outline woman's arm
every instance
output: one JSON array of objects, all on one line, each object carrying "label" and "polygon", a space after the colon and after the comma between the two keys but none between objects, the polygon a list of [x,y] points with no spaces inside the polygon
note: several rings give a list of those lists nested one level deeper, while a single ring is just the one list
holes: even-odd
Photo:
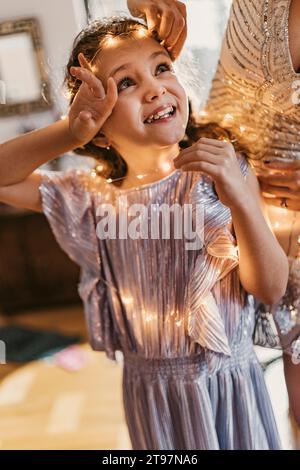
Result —
[{"label": "woman's arm", "polygon": [[290,5],[289,18],[289,41],[290,53],[293,65],[296,72],[300,69],[300,4],[299,0],[292,0]]},{"label": "woman's arm", "polygon": [[222,142],[215,139],[202,138],[190,147],[181,151],[179,155],[174,161],[175,167],[187,171],[200,171],[211,177],[214,182],[217,193],[221,202],[230,208],[239,251],[239,269],[241,283],[246,291],[267,304],[273,304],[278,302],[285,292],[288,279],[288,259],[269,227],[263,214],[262,203],[258,183],[254,174],[250,169],[246,181],[241,172],[233,146],[227,142]]}]

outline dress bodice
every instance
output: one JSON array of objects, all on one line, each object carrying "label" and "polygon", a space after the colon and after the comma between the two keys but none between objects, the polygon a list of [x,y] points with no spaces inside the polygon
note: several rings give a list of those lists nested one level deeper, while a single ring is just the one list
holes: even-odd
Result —
[{"label": "dress bodice", "polygon": [[289,32],[288,27],[290,0],[233,0],[229,22],[223,42],[220,60],[210,93],[204,115],[205,122],[217,122],[224,127],[231,129],[237,138],[249,149],[253,165],[267,172],[261,161],[265,159],[300,159],[300,74],[294,70],[289,49]]}]

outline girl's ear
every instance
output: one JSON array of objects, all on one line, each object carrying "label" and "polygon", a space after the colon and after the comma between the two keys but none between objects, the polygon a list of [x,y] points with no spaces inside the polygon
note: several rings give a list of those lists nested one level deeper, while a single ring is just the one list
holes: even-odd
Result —
[{"label": "girl's ear", "polygon": [[102,132],[98,133],[96,137],[92,140],[92,143],[97,146],[102,148],[106,148],[110,146],[110,144],[109,140]]}]

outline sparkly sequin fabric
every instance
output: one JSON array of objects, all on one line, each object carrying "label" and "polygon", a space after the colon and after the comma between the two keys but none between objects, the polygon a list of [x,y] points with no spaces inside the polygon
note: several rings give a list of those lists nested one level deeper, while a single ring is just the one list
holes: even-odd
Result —
[{"label": "sparkly sequin fabric", "polygon": [[[291,0],[234,0],[232,6],[229,20],[222,47],[221,55],[203,117],[204,122],[216,122],[232,131],[239,141],[250,150],[251,162],[257,173],[267,176],[273,173],[262,163],[266,160],[300,159],[300,74],[294,70],[290,54],[288,22]],[[300,310],[298,306],[300,299],[300,259],[295,259],[298,249],[298,239],[300,232],[300,213],[274,206],[268,206],[268,214],[275,234],[288,254],[291,268],[290,272],[289,287],[281,305],[277,306],[277,311],[266,306],[258,305],[257,314],[257,326],[255,338],[256,343],[265,346],[282,347],[285,352],[291,355],[294,363],[300,363]],[[275,315],[277,330],[271,318]]]},{"label": "sparkly sequin fabric", "polygon": [[250,150],[253,165],[267,171],[262,164],[264,159],[269,160],[275,157],[294,159],[300,159],[300,105],[292,102],[296,99],[297,80],[300,80],[300,73],[296,73],[293,67],[289,50],[288,23],[290,0],[234,0],[224,40],[218,67],[207,104],[205,120],[212,122],[216,121],[226,128],[231,128],[241,143],[245,144]]},{"label": "sparkly sequin fabric", "polygon": [[[254,308],[240,284],[237,270],[238,256],[235,241],[229,230],[231,219],[230,211],[217,198],[209,180],[195,172],[183,172],[177,170],[161,180],[132,189],[117,189],[100,177],[92,177],[92,172],[85,170],[70,170],[66,172],[44,172],[40,188],[44,212],[60,246],[81,268],[81,277],[78,289],[83,301],[91,345],[96,350],[103,351],[114,361],[116,351],[121,350],[124,356],[123,387],[124,409],[133,449],[276,449],[281,447],[261,367],[253,350]],[[149,238],[101,239],[97,236],[99,208],[111,203],[117,209],[118,216],[129,214],[128,206],[139,203],[146,207],[187,203],[192,205],[194,216],[196,204],[204,209],[204,231],[202,247],[187,251],[184,239],[175,237],[172,210],[170,236],[165,239],[160,231],[156,239]],[[240,160],[243,173],[247,172],[246,160]]]}]

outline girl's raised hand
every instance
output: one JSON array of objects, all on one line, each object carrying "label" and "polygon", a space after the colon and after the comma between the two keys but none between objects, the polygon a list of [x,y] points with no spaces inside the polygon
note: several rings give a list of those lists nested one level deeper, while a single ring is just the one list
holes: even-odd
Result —
[{"label": "girl's raised hand", "polygon": [[184,171],[198,171],[207,175],[213,179],[216,191],[221,202],[228,207],[233,208],[245,203],[245,198],[249,192],[248,187],[241,171],[234,148],[231,143],[208,138],[202,138],[194,144],[188,148],[181,151],[179,155],[174,160],[175,167]]},{"label": "girl's raised hand", "polygon": [[128,9],[133,16],[146,18],[148,29],[157,32],[159,37],[163,42],[163,46],[167,48],[172,58],[176,59],[179,55],[184,45],[187,35],[187,16],[186,7],[183,2],[175,0],[127,0]]},{"label": "girl's raised hand", "polygon": [[78,58],[81,67],[71,67],[70,72],[77,79],[82,82],[73,102],[69,110],[69,128],[72,135],[78,142],[78,145],[83,145],[92,140],[102,127],[105,122],[111,114],[118,98],[118,92],[116,84],[113,78],[109,78],[107,84],[107,91],[106,93],[100,80],[93,73],[88,63],[83,54],[79,54]]}]

